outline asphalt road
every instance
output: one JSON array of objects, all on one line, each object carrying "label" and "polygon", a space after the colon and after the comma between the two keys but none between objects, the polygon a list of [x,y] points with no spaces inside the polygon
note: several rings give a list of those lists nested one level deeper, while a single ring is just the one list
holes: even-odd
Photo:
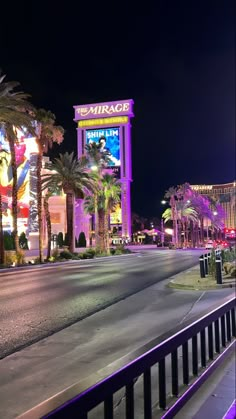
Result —
[{"label": "asphalt road", "polygon": [[0,359],[20,349],[40,340],[125,298],[149,286],[190,267],[197,263],[201,251],[195,250],[173,251],[156,249],[128,255],[96,259],[88,261],[79,261],[47,267],[35,267],[28,269],[20,269],[0,274]]}]

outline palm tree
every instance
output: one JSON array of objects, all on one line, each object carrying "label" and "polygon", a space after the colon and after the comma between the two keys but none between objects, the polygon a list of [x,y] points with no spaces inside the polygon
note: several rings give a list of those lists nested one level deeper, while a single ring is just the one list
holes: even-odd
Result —
[{"label": "palm tree", "polygon": [[[211,224],[213,232],[216,231],[216,235],[218,236],[218,232],[221,232],[222,230],[225,226],[224,222],[225,216],[225,211],[221,205],[220,204],[216,204],[214,209],[212,210],[211,215]],[[217,236],[216,238],[218,238]]]},{"label": "palm tree", "polygon": [[84,202],[84,208],[85,212],[91,215],[95,214],[96,213],[97,215],[95,227],[96,229],[96,245],[97,249],[103,253],[106,249],[105,244],[105,238],[104,234],[105,230],[105,220],[104,201],[103,197],[101,193],[101,183],[97,178],[96,183],[96,185],[94,193],[90,193],[86,195]]},{"label": "palm tree", "polygon": [[17,167],[16,160],[15,145],[17,142],[16,128],[19,129],[25,128],[33,135],[35,134],[33,126],[33,118],[32,113],[33,107],[28,100],[29,95],[15,90],[19,85],[19,83],[14,81],[10,82],[4,82],[5,77],[6,76],[0,73],[0,125],[4,130],[9,145],[11,156],[12,180],[12,205],[13,233],[16,251],[19,251],[19,243],[17,221]]},{"label": "palm tree", "polygon": [[176,203],[177,193],[177,189],[173,187],[170,187],[166,192],[164,196],[165,198],[169,199],[169,203],[171,208],[171,219],[173,223],[173,230],[172,241],[174,245],[177,245],[178,241],[178,227],[177,222]]},{"label": "palm tree", "polygon": [[103,200],[104,204],[105,224],[104,225],[105,235],[104,233],[105,241],[105,245],[107,253],[109,253],[109,223],[111,211],[115,209],[116,205],[120,202],[121,188],[120,182],[112,175],[107,173],[103,175],[102,184],[102,190],[101,188],[100,195],[101,193],[103,197],[102,202]]},{"label": "palm tree", "polygon": [[92,177],[88,172],[86,165],[86,160],[83,158],[78,159],[74,156],[74,152],[70,153],[66,152],[65,154],[59,154],[59,158],[56,158],[48,168],[51,172],[42,176],[43,180],[42,179],[43,188],[51,189],[53,190],[56,185],[59,189],[63,190],[66,195],[66,208],[67,228],[67,232],[69,245],[69,249],[72,253],[74,249],[74,201],[75,197],[83,198],[86,193],[94,190],[94,181]]},{"label": "palm tree", "polygon": [[[96,246],[101,246],[103,242],[99,234],[99,230],[103,230],[102,224],[103,222],[103,212],[100,205],[98,201],[98,193],[100,186],[100,182],[104,171],[107,167],[111,161],[110,158],[110,152],[106,150],[101,151],[100,143],[92,142],[85,145],[85,149],[88,168],[93,171],[97,183],[97,187],[95,188],[94,193],[93,199],[94,203],[93,207],[95,212],[93,212],[95,221],[95,238]],[[100,228],[98,227],[100,223]]]},{"label": "palm tree", "polygon": [[[182,225],[183,226],[184,238],[184,245],[186,248],[186,240],[187,242],[186,235],[186,224],[191,221],[197,221],[197,213],[195,209],[191,206],[190,206],[188,202],[182,201],[180,201],[176,203],[176,221],[178,220]],[[167,208],[162,215],[165,221],[166,222],[172,219],[172,212],[171,208]]]},{"label": "palm tree", "polygon": [[48,149],[52,147],[54,143],[60,144],[63,140],[64,130],[61,126],[56,126],[55,123],[56,117],[52,112],[42,109],[36,110],[35,118],[37,122],[38,126],[37,135],[36,139],[38,147],[37,172],[37,196],[38,218],[39,242],[39,259],[41,264],[43,260],[43,249],[42,226],[42,176],[41,174],[42,170],[42,166],[43,154],[48,152]]},{"label": "palm tree", "polygon": [[97,244],[101,252],[109,253],[109,225],[110,215],[120,201],[121,188],[120,183],[115,177],[116,176],[106,173],[105,173],[99,182],[99,188],[97,188],[97,198],[95,198],[95,194],[90,194],[86,196],[84,204],[84,208],[86,212],[91,214],[94,213],[95,205],[97,205],[98,217],[98,239]]}]

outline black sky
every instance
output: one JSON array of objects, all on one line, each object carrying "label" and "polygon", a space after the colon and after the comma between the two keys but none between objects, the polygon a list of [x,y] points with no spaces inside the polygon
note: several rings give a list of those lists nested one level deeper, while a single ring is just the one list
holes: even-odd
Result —
[{"label": "black sky", "polygon": [[59,2],[43,0],[37,3],[33,1],[22,1],[18,3],[5,2],[0,11],[0,67],[7,76],[7,80],[19,80],[24,91],[32,95],[32,102],[37,106],[52,110],[56,115],[58,123],[66,129],[64,144],[55,152],[76,151],[76,126],[73,120],[73,105],[112,100],[133,98],[135,103],[135,117],[132,124],[133,179],[132,190],[132,210],[143,216],[160,215],[160,202],[167,187],[187,181],[191,183],[220,183],[234,181],[235,177],[235,13],[233,0],[198,0],[172,0],[145,2],[138,9],[137,2],[67,1]]}]

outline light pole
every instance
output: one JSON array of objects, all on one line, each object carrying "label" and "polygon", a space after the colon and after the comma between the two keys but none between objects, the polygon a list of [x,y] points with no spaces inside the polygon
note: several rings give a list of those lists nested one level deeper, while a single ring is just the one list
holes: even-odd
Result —
[{"label": "light pole", "polygon": [[[161,246],[164,247],[164,225],[163,216],[161,219]],[[168,201],[162,200],[161,203],[163,205],[165,205],[167,202]]]},{"label": "light pole", "polygon": [[164,227],[163,218],[161,218],[161,246],[164,247]]}]

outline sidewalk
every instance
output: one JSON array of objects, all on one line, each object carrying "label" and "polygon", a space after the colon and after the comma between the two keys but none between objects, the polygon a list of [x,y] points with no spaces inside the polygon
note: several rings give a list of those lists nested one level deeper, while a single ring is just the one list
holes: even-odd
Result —
[{"label": "sidewalk", "polygon": [[[235,419],[236,415],[236,411],[233,405],[236,395],[235,353],[231,353],[224,361],[220,368],[217,369],[200,388],[175,417],[177,419],[202,419],[206,418],[219,419]],[[230,416],[230,410],[235,415]],[[230,409],[231,405],[233,409]]]},{"label": "sidewalk", "polygon": [[151,340],[181,323],[190,315],[202,312],[206,306],[213,305],[220,299],[232,295],[232,291],[228,288],[219,290],[211,290],[210,292],[177,290],[167,288],[170,279],[166,279],[69,327],[1,360],[0,365],[0,418],[12,419],[59,392],[65,388],[97,371],[130,352],[142,346]]}]

